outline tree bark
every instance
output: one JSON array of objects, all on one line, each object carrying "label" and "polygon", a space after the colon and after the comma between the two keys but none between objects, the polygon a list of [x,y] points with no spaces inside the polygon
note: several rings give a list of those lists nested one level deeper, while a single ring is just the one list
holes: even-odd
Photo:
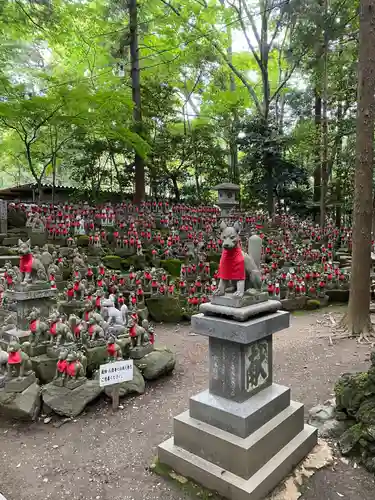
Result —
[{"label": "tree bark", "polygon": [[318,220],[319,212],[319,204],[321,196],[321,133],[322,111],[322,101],[319,90],[316,87],[315,92],[314,114],[315,132],[314,160],[314,171],[313,175],[314,181],[313,195],[314,209],[314,218],[316,222]]},{"label": "tree bark", "polygon": [[373,144],[374,136],[375,99],[375,0],[360,0],[360,9],[359,50],[358,73],[358,95],[356,145],[356,161],[353,215],[353,243],[351,277],[350,296],[347,315],[344,321],[350,333],[358,336],[362,339],[366,339],[366,334],[372,331],[370,316],[370,279],[371,257],[372,205],[373,159],[374,148]]},{"label": "tree bark", "polygon": [[178,186],[177,179],[176,177],[171,177],[175,197],[175,201],[178,202],[180,201],[180,191]]},{"label": "tree bark", "polygon": [[[323,67],[323,95],[322,118],[322,138],[323,140],[321,172],[320,208],[320,227],[324,229],[326,216],[326,207],[328,184],[328,118],[327,114],[328,100],[328,55],[329,45],[328,28],[325,26],[324,35],[324,44]],[[328,0],[324,0],[324,6],[325,18],[327,18],[328,6]]]},{"label": "tree bark", "polygon": [[[133,115],[135,131],[140,135],[142,131],[141,94],[139,60],[138,36],[137,27],[137,0],[128,0],[129,18],[130,47],[131,67],[132,92],[133,104]],[[145,172],[144,159],[135,151],[135,191],[134,202],[138,204],[144,200],[145,196]]]}]

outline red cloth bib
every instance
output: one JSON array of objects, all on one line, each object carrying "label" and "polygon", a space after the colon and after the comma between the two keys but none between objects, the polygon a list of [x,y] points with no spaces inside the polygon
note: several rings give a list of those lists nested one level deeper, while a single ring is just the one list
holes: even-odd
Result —
[{"label": "red cloth bib", "polygon": [[30,320],[29,327],[29,328],[32,333],[35,333],[37,328],[37,320],[35,319],[31,321]]},{"label": "red cloth bib", "polygon": [[107,351],[109,355],[113,357],[115,355],[116,351],[116,345],[114,344],[108,344],[107,347]]},{"label": "red cloth bib", "polygon": [[12,352],[8,353],[8,364],[20,364],[22,360],[20,351],[15,351],[17,352]]},{"label": "red cloth bib", "polygon": [[55,335],[57,334],[56,330],[57,326],[57,322],[54,322],[50,327],[50,333],[51,335]]},{"label": "red cloth bib", "polygon": [[20,272],[23,273],[31,273],[32,271],[32,262],[33,258],[31,253],[29,254],[28,254],[21,256],[20,261]]},{"label": "red cloth bib", "polygon": [[69,376],[74,377],[76,373],[76,363],[77,362],[73,361],[69,363],[67,363],[66,367],[66,371]]},{"label": "red cloth bib", "polygon": [[65,373],[67,368],[67,361],[65,360],[59,360],[57,363],[57,370],[61,373]]},{"label": "red cloth bib", "polygon": [[218,277],[224,280],[245,280],[245,270],[244,257],[242,251],[240,247],[237,247],[233,249],[223,249],[220,261]]}]

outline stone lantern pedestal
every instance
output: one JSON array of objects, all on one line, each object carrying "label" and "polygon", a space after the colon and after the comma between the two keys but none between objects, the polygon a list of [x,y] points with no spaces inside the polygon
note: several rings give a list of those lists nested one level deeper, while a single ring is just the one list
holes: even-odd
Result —
[{"label": "stone lantern pedestal", "polygon": [[213,189],[218,191],[218,200],[217,204],[221,211],[221,217],[228,217],[231,211],[239,207],[238,194],[241,188],[237,185],[232,183],[223,183],[214,187]]},{"label": "stone lantern pedestal", "polygon": [[192,327],[195,332],[209,337],[209,389],[190,398],[189,410],[174,418],[174,436],[158,446],[158,460],[185,476],[231,500],[261,500],[276,487],[295,466],[310,452],[317,442],[317,430],[304,423],[304,406],[291,400],[290,389],[273,382],[272,357],[272,334],[289,327],[289,312],[280,311],[280,302],[270,300],[243,307],[232,307],[236,302],[232,296],[217,297],[219,303],[201,304],[200,313],[192,317]]}]

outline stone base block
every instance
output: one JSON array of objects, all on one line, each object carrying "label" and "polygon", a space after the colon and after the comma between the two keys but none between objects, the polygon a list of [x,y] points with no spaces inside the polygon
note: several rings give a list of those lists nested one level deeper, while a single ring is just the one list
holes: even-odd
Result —
[{"label": "stone base block", "polygon": [[221,296],[213,295],[211,302],[212,305],[226,306],[229,307],[240,308],[268,301],[268,292],[255,292],[250,294],[246,294],[242,297],[238,297],[232,294],[226,294]]},{"label": "stone base block", "polygon": [[[244,321],[239,320],[235,321],[229,319],[216,316],[206,316],[202,313],[191,316],[192,331],[198,334],[234,342],[241,344],[249,344],[289,327],[290,319],[289,313],[285,311],[280,311],[269,314],[256,316]],[[260,307],[264,304],[260,304],[256,306],[249,306],[249,308]],[[228,308],[234,311],[240,311],[242,309]],[[216,306],[222,308],[222,306]]]},{"label": "stone base block", "polygon": [[50,382],[54,377],[56,373],[56,369],[57,357],[52,358],[45,354],[41,354],[43,355],[31,357],[32,367],[41,383],[45,384]]},{"label": "stone base block", "polygon": [[304,425],[303,404],[293,402],[288,407],[257,430],[244,439],[210,425],[191,418],[188,411],[174,418],[174,444],[210,462],[243,478],[247,479],[254,474],[278,452],[292,440],[297,434],[303,430]]},{"label": "stone base block", "polygon": [[135,347],[130,349],[129,355],[131,359],[140,359],[144,357],[146,355],[150,353],[154,350],[154,346],[150,344],[150,345],[145,346],[141,346]]},{"label": "stone base block", "polygon": [[241,305],[241,298],[232,298],[233,302],[232,304],[227,295],[220,297],[213,297],[212,302],[202,303],[199,308],[199,311],[207,316],[220,316],[232,319],[236,321],[244,322],[250,318],[256,317],[262,314],[263,315],[273,313],[281,309],[281,302],[274,300],[260,300],[254,303],[254,299],[249,305]]},{"label": "stone base block", "polygon": [[46,354],[47,350],[47,345],[45,344],[40,344],[38,345],[30,345],[28,354],[29,354],[30,357],[39,356],[43,354]]},{"label": "stone base block", "polygon": [[290,403],[290,389],[286,387],[276,384],[272,384],[271,386],[264,389],[246,401],[239,403],[211,394],[208,390],[202,392],[190,398],[190,416],[193,418],[216,427],[221,430],[229,432],[236,436],[243,438],[247,437],[288,407]]},{"label": "stone base block", "polygon": [[222,496],[230,500],[263,500],[296,465],[310,452],[317,442],[317,430],[305,424],[304,429],[293,439],[279,451],[253,475],[249,479],[245,479],[227,470],[176,445],[173,437],[158,446],[158,457],[160,462],[169,466],[178,473],[190,478],[212,491],[216,491]]},{"label": "stone base block", "polygon": [[36,378],[34,372],[32,372],[25,377],[9,379],[5,382],[5,384],[4,388],[6,393],[18,393],[22,392],[27,389],[30,385],[36,382]]},{"label": "stone base block", "polygon": [[4,387],[5,385],[6,379],[6,375],[4,375],[0,374],[0,389]]}]

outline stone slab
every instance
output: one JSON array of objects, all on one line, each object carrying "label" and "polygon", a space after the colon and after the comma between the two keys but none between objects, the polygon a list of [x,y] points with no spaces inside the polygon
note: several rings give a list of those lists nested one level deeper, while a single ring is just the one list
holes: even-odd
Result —
[{"label": "stone slab", "polygon": [[272,384],[255,395],[251,398],[241,403],[235,402],[212,394],[206,390],[190,398],[189,405],[190,416],[195,419],[204,422],[242,438],[246,438],[283,410],[289,406],[290,402],[290,389],[286,387],[276,384]]},{"label": "stone slab", "polygon": [[251,318],[258,316],[262,314],[273,313],[281,309],[283,305],[278,301],[272,300],[262,301],[262,302],[241,307],[221,305],[211,302],[204,303],[200,305],[199,311],[207,316],[218,316],[227,317],[237,321],[243,322]]},{"label": "stone slab", "polygon": [[213,394],[235,401],[240,402],[249,398],[266,387],[272,384],[272,336],[259,340],[248,345],[227,341],[213,337],[209,337],[209,391]]},{"label": "stone slab", "polygon": [[19,393],[24,391],[32,384],[36,382],[36,377],[33,371],[31,373],[21,378],[16,378],[8,379],[5,383],[4,389],[6,393]]},{"label": "stone slab", "polygon": [[283,330],[289,327],[290,321],[290,314],[286,311],[280,311],[264,316],[255,317],[243,322],[237,322],[228,319],[212,316],[206,316],[201,313],[191,316],[192,331],[198,334],[244,344],[249,344],[257,340],[267,337],[275,332]]},{"label": "stone slab", "polygon": [[242,297],[238,297],[233,294],[226,294],[221,296],[213,295],[211,300],[211,304],[214,305],[224,306],[234,308],[239,308],[246,307],[267,301],[269,296],[267,292],[259,292],[255,294],[246,294]]},{"label": "stone slab", "polygon": [[256,431],[246,438],[242,438],[190,417],[188,410],[174,418],[174,444],[210,462],[243,478],[247,479],[254,474],[295,437],[304,427],[304,407],[301,403],[292,402],[289,406]]},{"label": "stone slab", "polygon": [[302,431],[249,479],[244,479],[222,468],[175,445],[173,437],[158,446],[158,457],[160,462],[167,465],[180,474],[189,478],[229,500],[263,500],[293,469],[312,449],[317,444],[317,430],[307,425]]},{"label": "stone slab", "polygon": [[130,349],[129,356],[132,359],[140,359],[144,357],[146,355],[150,353],[154,350],[154,347],[151,343],[150,345],[144,346],[135,347]]},{"label": "stone slab", "polygon": [[58,294],[58,290],[56,289],[46,288],[46,289],[18,291],[8,290],[4,291],[4,296],[11,300],[20,301],[25,301],[39,299],[52,298],[56,298]]}]

